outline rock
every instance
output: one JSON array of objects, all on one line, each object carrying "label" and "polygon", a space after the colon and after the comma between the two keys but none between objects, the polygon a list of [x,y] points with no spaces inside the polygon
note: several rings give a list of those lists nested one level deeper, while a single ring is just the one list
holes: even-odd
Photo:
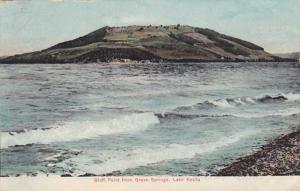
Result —
[{"label": "rock", "polygon": [[72,177],[72,175],[68,174],[62,174],[61,177]]},{"label": "rock", "polygon": [[257,176],[280,175],[300,175],[300,145],[300,129],[294,132],[283,136],[276,139],[272,141],[268,144],[264,146],[257,152],[251,155],[240,158],[235,162],[221,170],[216,174],[219,176]]},{"label": "rock", "polygon": [[82,175],[79,175],[79,177],[85,177],[98,176],[95,174],[90,173],[86,173]]}]

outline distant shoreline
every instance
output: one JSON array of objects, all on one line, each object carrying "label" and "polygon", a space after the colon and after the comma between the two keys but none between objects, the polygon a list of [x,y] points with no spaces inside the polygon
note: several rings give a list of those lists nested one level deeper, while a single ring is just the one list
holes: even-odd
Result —
[{"label": "distant shoreline", "polygon": [[260,150],[250,155],[239,158],[237,161],[222,169],[217,173],[217,176],[287,176],[300,175],[300,126],[298,126],[294,132],[281,136],[275,139],[267,144],[262,146]]},{"label": "distant shoreline", "polygon": [[0,60],[0,65],[9,64],[15,65],[24,64],[96,64],[105,64],[112,63],[131,64],[143,64],[164,63],[259,63],[263,62],[272,63],[277,63],[286,62],[284,63],[293,62],[298,62],[298,60],[294,59],[290,59],[270,60],[248,60],[250,61],[244,60],[209,60],[189,59],[169,59],[165,60],[139,60],[141,61],[135,60],[127,60],[125,61],[121,60],[102,62],[43,62],[45,61],[37,62],[1,62]]}]

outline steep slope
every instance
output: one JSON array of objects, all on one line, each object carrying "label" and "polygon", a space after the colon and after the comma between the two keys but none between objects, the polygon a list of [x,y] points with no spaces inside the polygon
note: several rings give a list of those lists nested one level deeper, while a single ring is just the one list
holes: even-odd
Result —
[{"label": "steep slope", "polygon": [[148,26],[107,27],[103,27],[93,32],[79,38],[61,43],[44,50],[35,52],[8,57],[0,60],[1,63],[54,63],[103,62],[131,60],[141,61],[146,60],[155,62],[164,61],[182,62],[187,61],[274,61],[280,59],[266,52],[263,48],[249,42],[218,33],[212,30],[188,26],[173,25],[169,26],[153,26]]}]

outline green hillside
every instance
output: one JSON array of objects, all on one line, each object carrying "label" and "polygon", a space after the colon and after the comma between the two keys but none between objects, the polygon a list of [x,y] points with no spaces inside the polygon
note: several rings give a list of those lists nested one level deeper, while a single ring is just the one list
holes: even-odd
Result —
[{"label": "green hillside", "polygon": [[136,26],[114,27],[104,27],[86,35],[73,40],[63,42],[44,50],[35,52],[7,57],[0,61],[2,63],[77,63],[98,62],[127,61],[131,60],[140,61],[164,62],[169,61],[175,62],[198,61],[196,62],[205,61],[277,61],[279,58],[265,52],[263,48],[252,43],[216,32],[212,30],[188,26],[175,25],[167,26],[153,26]]}]

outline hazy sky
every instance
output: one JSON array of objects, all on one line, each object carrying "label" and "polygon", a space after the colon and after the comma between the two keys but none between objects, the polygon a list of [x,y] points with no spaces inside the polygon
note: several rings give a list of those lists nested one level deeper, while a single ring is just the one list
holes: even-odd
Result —
[{"label": "hazy sky", "polygon": [[90,32],[101,27],[108,25],[112,26],[121,25],[143,24],[146,25],[150,24],[155,25],[177,24],[177,23],[214,29],[219,32],[241,38],[255,43],[263,47],[270,52],[279,52],[300,51],[300,0],[0,0],[0,56],[8,55],[42,49],[63,41],[72,39]]}]

